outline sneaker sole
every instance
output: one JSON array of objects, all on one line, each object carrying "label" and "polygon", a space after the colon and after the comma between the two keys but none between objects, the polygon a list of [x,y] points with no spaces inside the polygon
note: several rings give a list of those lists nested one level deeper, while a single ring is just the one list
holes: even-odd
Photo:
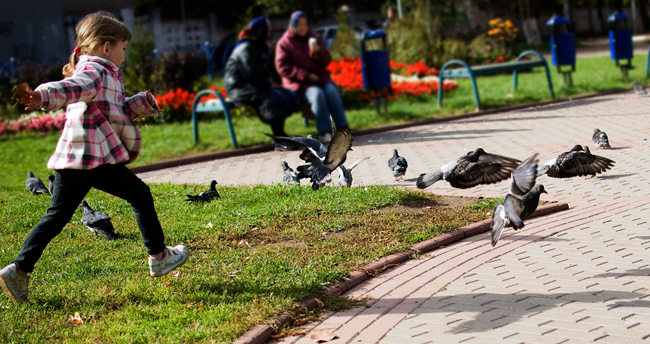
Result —
[{"label": "sneaker sole", "polygon": [[181,262],[177,265],[171,268],[170,269],[170,270],[164,273],[157,273],[159,274],[154,273],[150,273],[151,276],[154,277],[161,277],[166,275],[175,269],[181,266],[188,260],[189,256],[189,251],[188,253]]},{"label": "sneaker sole", "polygon": [[0,288],[1,286],[4,292],[9,298],[9,299],[15,303],[21,303],[23,302],[19,301],[17,297],[11,292],[3,278],[0,275]]}]

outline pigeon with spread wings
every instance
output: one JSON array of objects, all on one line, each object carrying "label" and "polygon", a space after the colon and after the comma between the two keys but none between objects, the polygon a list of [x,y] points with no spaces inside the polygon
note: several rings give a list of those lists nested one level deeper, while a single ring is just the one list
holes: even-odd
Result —
[{"label": "pigeon with spread wings", "polygon": [[602,173],[612,168],[615,162],[607,158],[591,154],[587,146],[576,145],[568,152],[562,153],[557,157],[546,162],[540,169],[537,175],[540,176],[544,174],[554,178],[569,178],[579,176],[594,176],[597,174]]},{"label": "pigeon with spread wings", "polygon": [[347,152],[351,150],[353,138],[350,130],[346,127],[335,134],[331,141],[324,157],[320,157],[318,153],[313,148],[309,147],[301,153],[300,158],[309,164],[297,166],[298,176],[300,179],[309,178],[312,183],[312,189],[317,190],[332,181],[331,172],[344,163],[347,157]]},{"label": "pigeon with spread wings", "polygon": [[523,221],[532,215],[539,203],[540,193],[546,193],[543,185],[535,185],[536,180],[538,163],[537,154],[535,154],[523,162],[512,172],[512,176],[509,194],[505,198],[503,204],[499,204],[494,207],[492,213],[491,228],[492,246],[495,246],[498,241],[501,237],[504,228],[512,226],[516,230],[524,227]]},{"label": "pigeon with spread wings", "polygon": [[340,173],[339,176],[339,186],[344,187],[351,187],[353,179],[352,176],[352,170],[359,164],[365,160],[369,159],[369,157],[365,157],[358,160],[351,164],[349,168],[346,168],[343,164],[338,167]]},{"label": "pigeon with spread wings", "polygon": [[315,138],[310,135],[306,137],[293,137],[277,136],[265,133],[265,135],[277,140],[287,140],[293,142],[297,144],[303,148],[310,148],[314,150],[320,158],[325,157],[328,149],[322,142]]},{"label": "pigeon with spread wings", "polygon": [[438,171],[422,174],[420,175],[416,184],[419,189],[425,189],[440,180],[447,180],[453,188],[470,188],[479,185],[496,183],[509,178],[510,174],[519,164],[519,160],[503,156],[487,153],[482,148],[479,148],[443,166]]}]

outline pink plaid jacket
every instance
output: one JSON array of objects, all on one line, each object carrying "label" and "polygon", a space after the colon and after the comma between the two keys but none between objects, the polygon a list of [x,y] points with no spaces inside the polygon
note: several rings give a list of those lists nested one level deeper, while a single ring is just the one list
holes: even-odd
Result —
[{"label": "pink plaid jacket", "polygon": [[141,135],[133,121],[146,116],[155,115],[160,112],[159,106],[152,107],[146,99],[146,92],[141,92],[131,97],[126,97],[121,72],[115,64],[105,59],[95,56],[81,55],[73,75],[60,81],[42,84],[35,90],[40,92],[42,101],[41,108],[51,110],[67,105],[65,125],[54,153],[50,158],[47,165],[48,169],[92,169],[104,164],[114,164],[130,162],[136,159],[139,154],[141,146]]}]

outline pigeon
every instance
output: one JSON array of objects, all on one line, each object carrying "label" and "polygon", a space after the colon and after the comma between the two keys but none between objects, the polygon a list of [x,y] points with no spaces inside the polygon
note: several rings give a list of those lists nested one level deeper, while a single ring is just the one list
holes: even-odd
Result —
[{"label": "pigeon", "polygon": [[607,134],[603,132],[596,128],[592,137],[592,141],[593,141],[597,148],[601,148],[610,149],[611,147],[609,143]]},{"label": "pigeon", "polygon": [[196,195],[192,195],[186,194],[187,198],[186,201],[193,202],[209,202],[213,200],[213,199],[217,199],[221,198],[220,194],[217,192],[216,187],[217,183],[216,180],[212,180],[209,189]]},{"label": "pigeon", "polygon": [[640,83],[636,80],[634,80],[634,89],[635,93],[639,95],[643,95],[647,93],[646,92],[645,86]]},{"label": "pigeon", "polygon": [[50,194],[50,192],[45,186],[43,182],[40,178],[35,177],[35,176],[32,171],[28,171],[27,175],[26,184],[25,182],[26,187],[31,193],[35,195],[40,194]]},{"label": "pigeon", "polygon": [[615,162],[607,158],[591,154],[587,146],[576,145],[568,152],[562,153],[557,157],[546,162],[539,170],[537,175],[540,176],[544,174],[554,178],[569,178],[579,176],[586,176],[590,175],[595,177],[596,174],[602,173],[612,168]]},{"label": "pigeon", "polygon": [[298,176],[300,179],[309,178],[312,184],[312,189],[315,191],[324,186],[332,180],[331,176],[331,172],[344,163],[347,157],[347,152],[352,150],[351,147],[353,139],[350,129],[346,127],[338,132],[333,136],[328,148],[324,157],[320,157],[318,152],[311,147],[306,148],[299,156],[302,160],[309,164],[297,166]]},{"label": "pigeon", "polygon": [[388,166],[396,180],[402,178],[406,172],[408,164],[405,158],[398,155],[398,153],[396,149],[393,150],[393,155],[388,161]]},{"label": "pigeon", "polygon": [[512,227],[516,230],[524,227],[523,221],[530,217],[537,207],[539,202],[540,194],[546,192],[543,185],[535,185],[537,174],[538,161],[537,153],[532,156],[523,162],[512,172],[512,176],[509,194],[505,198],[503,204],[498,204],[493,208],[490,229],[491,227],[492,246],[495,246],[500,238],[505,227]]},{"label": "pigeon", "polygon": [[51,195],[54,195],[54,185],[55,177],[54,175],[50,175],[48,176],[49,182],[49,191]]},{"label": "pigeon", "polygon": [[297,174],[294,170],[289,167],[286,161],[282,161],[281,163],[283,170],[283,182],[288,185],[293,184],[300,184],[300,181]]},{"label": "pigeon", "polygon": [[106,239],[110,240],[114,240],[118,238],[114,228],[111,222],[111,217],[101,211],[93,210],[85,200],[83,200],[81,205],[82,205],[84,210],[84,214],[81,219],[82,223],[88,227],[95,235],[99,234],[103,235]]},{"label": "pigeon", "polygon": [[293,137],[277,136],[265,133],[265,135],[277,140],[288,140],[296,143],[300,146],[304,148],[310,148],[314,150],[320,158],[324,158],[327,152],[328,148],[322,142],[310,135],[306,137]]},{"label": "pigeon", "polygon": [[519,165],[520,160],[498,155],[490,154],[486,152],[481,148],[477,148],[476,150],[468,152],[467,154],[443,166],[438,171],[422,174],[420,175],[416,183],[418,189],[425,189],[441,179],[448,181],[452,187],[464,189],[473,187],[482,184],[492,184],[509,178],[511,172]]},{"label": "pigeon", "polygon": [[340,173],[339,176],[339,186],[342,187],[351,187],[353,179],[352,176],[351,171],[358,165],[365,160],[369,159],[369,157],[365,157],[356,161],[348,168],[347,169],[344,165],[340,165],[338,168]]}]

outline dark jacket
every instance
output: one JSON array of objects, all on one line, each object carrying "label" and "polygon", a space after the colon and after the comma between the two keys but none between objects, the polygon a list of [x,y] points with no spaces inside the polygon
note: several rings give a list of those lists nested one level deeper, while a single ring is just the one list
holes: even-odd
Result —
[{"label": "dark jacket", "polygon": [[231,100],[250,104],[259,102],[262,95],[271,91],[270,77],[263,54],[263,48],[260,44],[253,41],[247,41],[236,47],[228,60],[225,69],[225,88],[228,96]]},{"label": "dark jacket", "polygon": [[[308,88],[312,86],[323,86],[331,82],[331,75],[327,67],[331,61],[331,56],[323,40],[317,35],[311,31],[304,37],[297,36],[290,27],[284,34],[278,43],[276,49],[276,65],[278,72],[282,78],[284,87],[295,92],[304,92]],[[315,37],[321,50],[315,55],[310,54],[308,41],[310,37]],[[307,75],[312,73],[319,77],[319,81],[315,83],[308,80]]]}]

